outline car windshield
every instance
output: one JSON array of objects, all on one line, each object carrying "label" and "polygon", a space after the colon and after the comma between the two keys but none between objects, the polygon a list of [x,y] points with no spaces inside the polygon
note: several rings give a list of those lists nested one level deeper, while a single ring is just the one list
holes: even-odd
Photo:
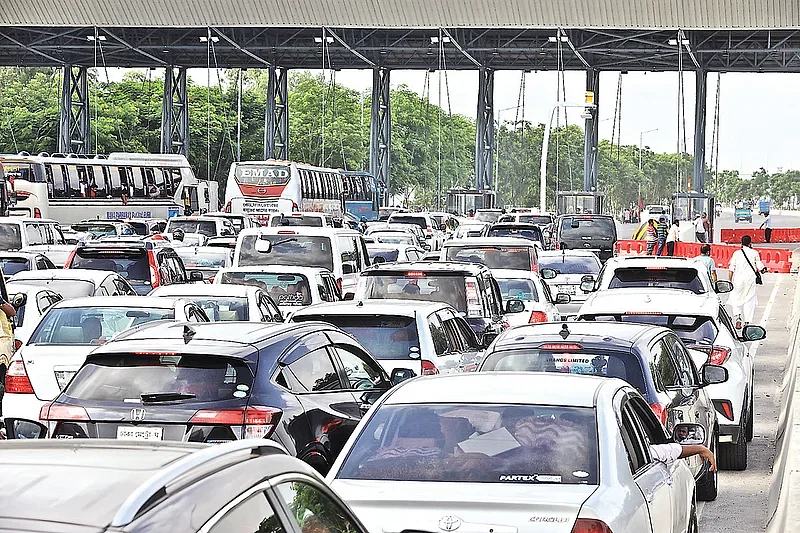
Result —
[{"label": "car windshield", "polygon": [[192,301],[202,308],[210,320],[215,322],[226,321],[247,321],[250,319],[248,298],[244,297],[214,296],[200,295],[202,296],[181,295],[180,298]]},{"label": "car windshield", "polygon": [[358,435],[337,476],[342,479],[400,481],[551,484],[598,484],[598,441],[594,408],[561,407],[537,405],[449,404],[381,405]]},{"label": "car windshield", "polygon": [[392,224],[408,224],[420,226],[419,227],[424,230],[427,230],[428,226],[428,222],[426,218],[422,216],[400,215],[395,215],[390,218],[389,223]]},{"label": "car windshield", "polygon": [[[49,289],[59,294],[65,299],[89,296],[94,296],[95,292],[95,285],[90,281],[71,279],[29,279],[27,280],[19,280],[20,284],[31,285]],[[14,293],[15,284],[11,281],[8,285],[8,293]]]},{"label": "car windshield", "polygon": [[445,260],[450,261],[465,262],[482,264],[491,269],[531,270],[534,263],[531,253],[531,248],[525,247],[490,245],[463,245],[446,247]]},{"label": "car windshield", "polygon": [[507,279],[495,278],[498,284],[504,301],[511,299],[516,299],[526,301],[531,301],[538,302],[539,298],[535,283],[531,279],[517,278],[511,278]]},{"label": "car windshield", "polygon": [[4,276],[7,277],[11,276],[21,271],[25,271],[29,270],[29,259],[22,257],[6,257],[4,258],[0,258],[0,267]]},{"label": "car windshield", "polygon": [[[315,267],[325,268],[333,272],[333,257],[331,241],[330,237],[298,235],[276,234],[278,235],[248,235],[242,238],[238,261],[240,266],[261,265],[269,265]],[[272,242],[273,246],[269,252],[261,252],[256,249],[256,241],[259,239]]]},{"label": "car windshield", "polygon": [[64,396],[72,399],[105,402],[123,402],[135,405],[141,402],[143,394],[156,393],[173,393],[191,395],[183,401],[198,402],[212,402],[247,398],[252,387],[253,374],[243,361],[209,354],[195,355],[156,355],[123,353],[92,357],[78,372],[64,391]]},{"label": "car windshield", "polygon": [[392,262],[398,260],[399,253],[399,249],[371,249],[368,247],[369,256],[372,263],[374,263],[376,257],[382,257],[385,262]]},{"label": "car windshield", "polygon": [[391,232],[374,232],[369,234],[369,236],[374,238],[378,243],[393,244],[407,244],[411,245],[415,244],[415,237],[409,233]]},{"label": "car windshield", "polygon": [[481,222],[487,222],[491,223],[495,222],[499,219],[502,214],[500,210],[495,211],[489,210],[478,210],[475,215],[474,219]]},{"label": "car windshield", "polygon": [[112,224],[92,223],[76,223],[71,226],[72,231],[90,233],[96,236],[115,235],[117,234],[116,226]]},{"label": "car windshield", "polygon": [[719,330],[711,317],[650,313],[639,314],[635,312],[620,314],[595,314],[580,316],[579,320],[628,322],[657,325],[671,328],[687,344],[711,345],[717,337]]},{"label": "car windshield", "polygon": [[32,335],[29,343],[39,345],[96,345],[105,343],[118,333],[129,328],[155,320],[174,319],[174,309],[135,307],[65,307],[50,310],[41,321]]},{"label": "car windshield", "polygon": [[539,256],[539,265],[540,269],[548,268],[556,271],[557,274],[583,274],[581,275],[591,274],[595,275],[599,273],[600,269],[600,263],[596,256],[580,256],[562,254],[558,255]]},{"label": "car windshield", "polygon": [[294,216],[289,216],[279,215],[270,219],[270,226],[288,226],[323,227],[323,219],[319,216],[306,216],[302,215]]},{"label": "car windshield", "polygon": [[21,232],[19,224],[7,223],[0,223],[0,249],[5,250],[19,250],[22,246]]},{"label": "car windshield", "polygon": [[69,268],[78,269],[101,270],[115,272],[132,282],[150,282],[150,269],[146,249],[133,249],[129,250],[78,248]]},{"label": "car windshield", "polygon": [[545,372],[578,374],[620,378],[632,385],[647,399],[649,394],[640,361],[628,351],[585,350],[576,345],[561,342],[548,344],[535,348],[519,348],[494,352],[486,356],[478,371]]},{"label": "car windshield", "polygon": [[704,294],[706,290],[698,276],[698,271],[694,268],[639,267],[627,267],[614,269],[612,278],[609,283],[608,289],[639,287],[658,287],[688,290],[696,294]]},{"label": "car windshield", "polygon": [[409,272],[410,273],[384,274],[362,276],[359,281],[356,299],[402,299],[432,301],[447,303],[460,312],[466,312],[466,299],[465,280],[463,275],[441,275],[437,273]]},{"label": "car windshield", "polygon": [[255,286],[267,291],[273,300],[280,306],[303,306],[312,304],[309,283],[307,277],[299,274],[287,274],[232,271],[234,272],[223,272],[220,281],[224,284],[231,284]]},{"label": "car windshield", "polygon": [[200,250],[195,247],[176,247],[175,250],[183,262],[186,268],[222,268],[227,266],[230,255],[230,251],[226,249],[210,250]]},{"label": "car windshield", "polygon": [[215,221],[178,220],[170,220],[168,223],[167,232],[173,232],[177,229],[181,229],[185,233],[196,233],[208,236],[217,236],[217,226]]},{"label": "car windshield", "polygon": [[517,220],[521,223],[527,223],[541,225],[547,225],[552,223],[552,219],[550,216],[538,215],[520,215]]},{"label": "car windshield", "polygon": [[[401,316],[383,315],[377,316],[324,314],[322,315],[307,315],[297,316],[292,320],[297,322],[317,320],[333,324],[353,336],[377,359],[412,359],[411,347],[419,349],[419,339],[415,318]],[[419,358],[419,352],[414,357]]]},{"label": "car windshield", "polygon": [[[566,217],[562,220],[561,229],[561,240],[588,238],[586,239],[596,239],[615,240],[616,230],[613,219],[604,217]],[[577,224],[577,228],[572,226]]]},{"label": "car windshield", "polygon": [[541,230],[537,227],[522,228],[518,227],[503,226],[499,227],[493,227],[489,229],[486,236],[489,237],[509,237],[522,238],[534,241],[542,242],[542,235]]}]

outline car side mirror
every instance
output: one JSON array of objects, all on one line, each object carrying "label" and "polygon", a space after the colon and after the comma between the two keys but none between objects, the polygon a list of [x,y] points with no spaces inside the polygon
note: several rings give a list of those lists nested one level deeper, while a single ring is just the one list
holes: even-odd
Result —
[{"label": "car side mirror", "polygon": [[189,277],[190,281],[195,282],[202,282],[204,279],[202,272],[196,270],[192,270],[191,272],[190,270]]},{"label": "car side mirror", "polygon": [[586,275],[581,278],[580,289],[586,293],[594,291],[595,281],[594,277],[590,275]]},{"label": "car side mirror", "polygon": [[678,424],[674,427],[672,435],[674,441],[682,445],[703,445],[706,440],[706,436],[705,429],[700,424],[685,423],[683,424]]},{"label": "car side mirror", "polygon": [[578,220],[574,219],[571,222],[571,228],[574,229],[578,229],[580,226],[580,224]]},{"label": "car side mirror", "polygon": [[517,299],[511,299],[506,301],[506,310],[505,308],[506,313],[514,314],[523,312],[525,310],[524,301]]},{"label": "car side mirror", "polygon": [[353,274],[357,271],[356,270],[354,265],[350,263],[343,263],[342,266],[342,273],[345,275],[349,274]]},{"label": "car side mirror", "polygon": [[384,256],[378,255],[372,259],[372,264],[374,265],[384,263],[386,262],[386,260]]},{"label": "car side mirror", "polygon": [[272,248],[272,244],[271,240],[258,238],[255,242],[254,247],[257,253],[270,253]]},{"label": "car side mirror", "polygon": [[345,293],[342,299],[345,301],[353,301],[355,297],[355,293],[351,292]]},{"label": "car side mirror", "polygon": [[557,293],[555,300],[556,305],[557,304],[569,304],[571,301],[571,295],[564,293]]},{"label": "car side mirror", "polygon": [[551,279],[555,279],[557,275],[557,273],[554,269],[548,268],[542,268],[539,272],[541,278],[547,280]]},{"label": "car side mirror", "polygon": [[4,421],[6,428],[6,439],[42,439],[47,437],[47,426],[33,420],[12,418],[6,417]]},{"label": "car side mirror", "polygon": [[723,383],[728,380],[728,370],[722,366],[710,364],[706,364],[701,367],[701,370],[703,385],[709,385]]},{"label": "car side mirror", "polygon": [[27,295],[23,293],[17,293],[12,299],[11,304],[14,308],[18,310],[26,304],[27,300]]},{"label": "car side mirror", "polygon": [[720,294],[732,292],[733,288],[733,284],[729,281],[725,280],[718,280],[715,284],[715,292]]},{"label": "car side mirror", "polygon": [[403,382],[416,376],[413,370],[405,368],[396,368],[392,370],[390,378],[391,384],[395,386]]},{"label": "car side mirror", "polygon": [[741,341],[755,341],[764,339],[766,336],[766,331],[763,327],[756,325],[746,325],[742,328],[741,337]]}]

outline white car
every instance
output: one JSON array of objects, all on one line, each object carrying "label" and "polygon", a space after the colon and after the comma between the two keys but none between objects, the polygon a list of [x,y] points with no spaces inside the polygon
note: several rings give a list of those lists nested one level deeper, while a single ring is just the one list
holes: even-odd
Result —
[{"label": "white car", "polygon": [[762,327],[754,325],[746,326],[739,337],[724,306],[713,293],[696,295],[675,289],[640,288],[598,292],[590,296],[578,312],[578,320],[596,320],[623,321],[653,324],[669,327],[682,339],[698,367],[708,362],[728,369],[728,380],[724,383],[709,385],[706,390],[714,404],[719,425],[720,441],[718,460],[720,469],[743,470],[747,467],[747,443],[753,436],[754,365],[745,342],[763,339],[767,334]]},{"label": "white car", "polygon": [[215,276],[219,269],[232,266],[232,249],[218,246],[179,246],[174,248],[175,252],[181,259],[187,271],[199,271],[203,276],[204,281],[212,283]]},{"label": "white car", "polygon": [[327,302],[334,302],[342,299],[341,292],[336,280],[329,270],[323,268],[280,266],[259,266],[257,267],[236,267],[221,269],[214,278],[214,284],[251,285],[265,290],[277,305],[286,319],[294,312],[307,306]]},{"label": "white car", "polygon": [[437,250],[441,249],[445,235],[443,230],[441,224],[437,224],[436,220],[430,213],[424,212],[411,212],[407,213],[393,213],[387,221],[390,226],[393,224],[413,224],[420,227],[424,233],[426,239],[430,245],[432,250]]},{"label": "white car", "polygon": [[441,261],[480,263],[491,269],[507,269],[529,271],[536,271],[538,267],[538,253],[541,248],[541,242],[526,239],[510,237],[479,237],[448,240],[442,248]]},{"label": "white car", "polygon": [[248,215],[224,212],[211,212],[203,214],[206,217],[216,217],[223,218],[231,222],[237,235],[242,229],[257,227],[261,227],[255,218]]},{"label": "white car", "polygon": [[597,277],[601,268],[601,264],[596,254],[589,251],[573,250],[560,250],[556,251],[543,251],[538,254],[540,270],[547,268],[553,270],[557,275],[553,278],[547,280],[548,285],[553,288],[554,292],[563,293],[570,295],[572,302],[586,301],[587,295],[581,288],[581,284],[585,276]]},{"label": "white car", "polygon": [[[651,459],[650,446],[672,441],[639,392],[622,380],[587,376],[540,373],[498,373],[490,372],[437,376],[406,381],[379,399],[351,436],[326,478],[333,489],[347,502],[370,531],[400,531],[513,533],[518,532],[586,533],[597,532],[632,533],[697,532],[694,478],[684,459],[665,464]],[[690,432],[694,437],[705,436],[701,426],[683,423],[675,427],[675,434]]]},{"label": "white car", "polygon": [[53,399],[70,380],[83,363],[87,354],[122,331],[155,320],[170,320],[204,322],[209,321],[204,312],[195,304],[181,299],[138,297],[102,297],[78,298],[60,302],[50,308],[42,318],[26,344],[17,351],[12,359],[6,375],[6,391],[3,400],[3,417],[37,420],[41,406]]},{"label": "white car", "polygon": [[332,215],[321,212],[293,212],[288,214],[280,213],[274,214],[270,217],[268,227],[275,227],[288,226],[293,227],[297,226],[314,227],[325,227],[332,228],[337,227],[342,228],[341,219],[337,224]]},{"label": "white car", "polygon": [[521,300],[524,304],[524,311],[517,313],[509,313],[505,315],[505,319],[511,327],[529,323],[544,322],[551,322],[560,320],[560,313],[555,304],[568,304],[570,300],[570,295],[559,293],[554,300],[548,286],[537,273],[519,270],[492,269],[492,273],[499,286],[504,303],[510,300]]},{"label": "white car", "polygon": [[367,243],[367,247],[371,263],[375,264],[389,262],[412,262],[421,260],[425,254],[425,250],[413,245],[403,244],[385,244],[380,242],[378,243]]},{"label": "white car", "polygon": [[35,285],[48,288],[59,294],[65,299],[89,296],[133,296],[137,294],[135,290],[126,279],[115,272],[102,270],[77,269],[56,269],[36,271],[22,271],[11,277],[8,281],[8,290],[13,292],[13,286],[17,284],[26,285]]},{"label": "white car", "polygon": [[271,322],[283,322],[283,315],[266,290],[260,288],[242,285],[226,284],[175,284],[155,288],[147,296],[152,297],[164,297],[179,298],[193,302],[202,308],[211,322],[232,321]]},{"label": "white car", "polygon": [[14,328],[14,345],[16,350],[26,343],[44,313],[53,305],[63,300],[62,296],[52,290],[36,285],[27,285],[15,283],[10,285],[13,292],[9,292],[9,298],[13,300],[16,294],[23,294],[25,298],[25,303],[17,309],[17,315],[13,318]]},{"label": "white car", "polygon": [[236,232],[232,223],[227,218],[212,216],[177,216],[168,219],[164,233],[173,234],[176,229],[180,229],[186,234],[192,234],[196,233],[204,235],[205,237],[224,236],[234,236]]},{"label": "white car", "polygon": [[468,220],[460,224],[452,236],[452,239],[460,239],[472,237],[480,237],[489,224],[485,222],[478,222],[473,219],[466,219]]},{"label": "white car", "polygon": [[428,375],[469,371],[475,370],[483,355],[483,350],[469,325],[454,308],[444,303],[402,300],[366,300],[357,302],[341,302],[317,305],[304,308],[294,313],[290,322],[321,321],[331,323],[356,338],[390,374],[397,368],[410,368],[417,375]]}]

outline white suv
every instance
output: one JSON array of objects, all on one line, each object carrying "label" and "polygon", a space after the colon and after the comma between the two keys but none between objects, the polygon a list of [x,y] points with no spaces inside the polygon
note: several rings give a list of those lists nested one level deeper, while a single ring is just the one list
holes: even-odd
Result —
[{"label": "white suv", "polygon": [[763,327],[752,325],[745,326],[739,337],[723,305],[713,293],[695,295],[684,290],[670,289],[633,288],[598,292],[590,296],[578,312],[578,320],[630,322],[653,324],[669,327],[681,338],[699,367],[708,362],[728,369],[728,380],[724,383],[709,385],[706,390],[712,399],[718,415],[720,442],[718,462],[721,469],[744,470],[747,465],[747,443],[753,438],[753,360],[744,342],[760,340],[767,336]]},{"label": "white suv", "polygon": [[388,224],[413,224],[419,226],[424,232],[426,239],[429,243],[432,250],[440,250],[445,240],[445,233],[442,229],[441,225],[437,224],[436,220],[431,214],[426,212],[404,213],[395,212],[388,218]]}]

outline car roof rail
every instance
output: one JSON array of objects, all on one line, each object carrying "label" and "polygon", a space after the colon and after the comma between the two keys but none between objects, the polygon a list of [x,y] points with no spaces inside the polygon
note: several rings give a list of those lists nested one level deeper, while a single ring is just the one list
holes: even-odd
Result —
[{"label": "car roof rail", "polygon": [[167,486],[173,483],[193,470],[207,463],[239,452],[250,451],[251,455],[268,455],[279,454],[288,455],[285,449],[279,443],[265,439],[244,439],[221,444],[216,444],[207,448],[189,454],[160,470],[132,492],[117,511],[111,522],[111,527],[123,527],[131,523],[142,513],[164,496]]}]

